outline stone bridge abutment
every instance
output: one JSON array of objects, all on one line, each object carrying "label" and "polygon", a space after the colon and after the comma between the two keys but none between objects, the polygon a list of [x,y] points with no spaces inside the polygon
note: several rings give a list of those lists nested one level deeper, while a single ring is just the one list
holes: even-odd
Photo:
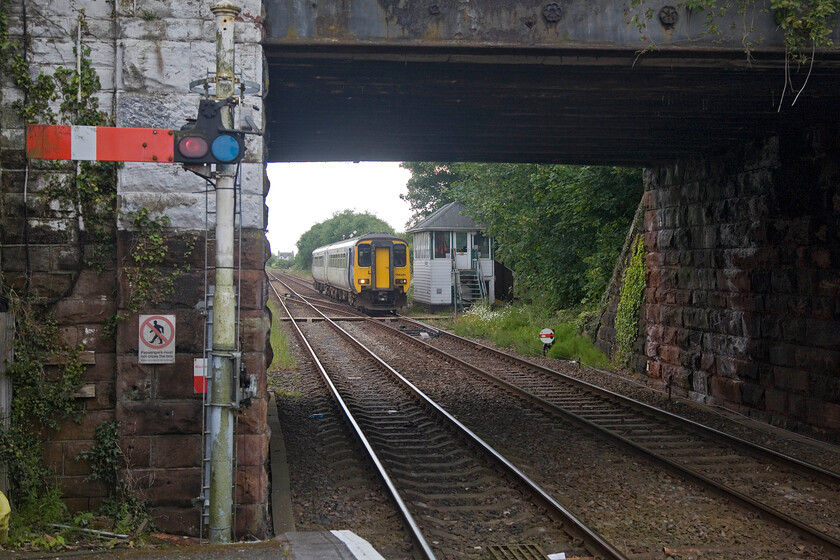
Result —
[{"label": "stone bridge abutment", "polygon": [[[835,433],[840,427],[840,172],[838,161],[840,136],[836,127],[824,127],[792,132],[732,147],[723,155],[687,159],[645,169],[643,237],[646,251],[646,287],[638,338],[630,364],[637,370],[693,400],[726,407],[765,422],[788,427],[809,427]],[[612,353],[616,346],[614,321],[617,299],[614,293],[599,335],[599,346]]]}]

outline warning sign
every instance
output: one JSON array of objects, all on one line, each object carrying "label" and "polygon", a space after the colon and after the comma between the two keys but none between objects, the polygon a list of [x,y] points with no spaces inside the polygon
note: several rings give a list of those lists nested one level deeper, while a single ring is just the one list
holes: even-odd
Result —
[{"label": "warning sign", "polygon": [[541,330],[539,334],[540,341],[544,344],[551,344],[554,342],[555,334],[552,329],[547,328]]},{"label": "warning sign", "polygon": [[175,315],[140,315],[139,322],[138,363],[143,364],[170,364],[175,362]]}]

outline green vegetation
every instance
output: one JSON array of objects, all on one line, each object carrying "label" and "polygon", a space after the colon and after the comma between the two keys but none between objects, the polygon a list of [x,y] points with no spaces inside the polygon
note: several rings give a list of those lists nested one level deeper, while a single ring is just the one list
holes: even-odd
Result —
[{"label": "green vegetation", "polygon": [[487,339],[497,346],[523,355],[542,356],[543,345],[539,338],[540,331],[545,328],[552,328],[555,333],[555,341],[548,352],[547,356],[555,359],[576,360],[591,367],[606,368],[610,367],[610,361],[605,355],[595,348],[589,339],[578,334],[579,328],[573,323],[565,322],[555,314],[547,313],[544,308],[532,305],[513,305],[492,309],[485,305],[475,305],[448,325],[460,336]]},{"label": "green vegetation", "polygon": [[495,240],[495,257],[513,270],[516,279],[514,296],[527,305],[503,308],[495,311],[479,306],[457,320],[452,327],[461,335],[488,338],[498,345],[522,353],[535,355],[543,353],[538,334],[542,328],[553,328],[557,336],[548,356],[579,360],[596,367],[607,367],[610,361],[592,346],[601,303],[643,192],[641,173],[638,169],[582,166],[508,164],[403,163],[412,173],[408,193],[403,198],[410,202],[418,220],[450,201],[457,200],[466,205],[469,214]]},{"label": "green vegetation", "polygon": [[[778,25],[784,34],[785,57],[798,64],[813,62],[817,49],[834,47],[831,37],[840,7],[840,0],[770,0],[769,9]],[[749,37],[755,30],[752,23],[755,13],[768,10],[763,3],[759,4],[756,0],[741,0],[737,2],[719,2],[715,0],[688,0],[683,6],[691,13],[704,17],[704,26],[710,37],[721,37],[724,32],[720,22],[728,15],[736,14],[741,17],[742,22],[729,24],[729,30],[742,33],[741,41],[749,58],[759,39],[754,41]],[[654,18],[656,12],[643,0],[633,0],[627,13],[628,22],[639,30],[641,40],[649,43],[646,50],[653,48],[647,30],[647,22]]]},{"label": "green vegetation", "polygon": [[443,163],[427,162],[406,162],[400,166],[407,169],[413,173],[407,183],[407,194],[401,194],[400,198],[408,202],[412,211],[411,221],[416,222],[448,203],[454,201],[452,187],[462,177],[456,165],[450,162]]},{"label": "green vegetation", "polygon": [[78,358],[78,350],[60,343],[57,325],[53,317],[24,298],[10,297],[11,312],[16,321],[16,335],[14,339],[14,360],[8,364],[7,375],[12,379],[14,395],[8,428],[0,429],[0,462],[7,466],[10,483],[9,498],[15,512],[10,530],[10,542],[14,543],[22,525],[31,520],[53,520],[64,513],[60,503],[60,490],[51,480],[52,472],[43,462],[41,440],[46,432],[58,429],[60,418],[78,418],[81,413],[78,401],[72,396],[81,386],[82,366]]},{"label": "green vegetation", "polygon": [[286,335],[280,327],[280,318],[285,316],[285,312],[281,308],[280,304],[273,300],[269,300],[268,304],[272,314],[272,320],[270,338],[270,342],[273,354],[273,359],[267,370],[288,369],[292,369],[297,368],[297,363],[295,358],[289,350]]},{"label": "green vegetation", "polygon": [[350,210],[344,210],[336,213],[329,219],[315,225],[302,235],[297,244],[298,252],[295,258],[295,268],[304,270],[308,270],[311,265],[311,254],[313,250],[327,244],[375,232],[380,232],[394,234],[393,228],[384,221],[369,213],[356,213]]},{"label": "green vegetation", "polygon": [[181,258],[181,264],[177,265],[171,270],[162,270],[169,250],[169,243],[164,230],[170,223],[168,216],[152,217],[145,207],[133,212],[126,212],[123,217],[132,224],[135,230],[135,238],[130,255],[130,260],[122,269],[127,278],[131,291],[127,307],[130,313],[137,313],[143,305],[158,304],[174,292],[175,281],[182,275],[191,270],[189,259],[197,241],[195,236],[188,239]]},{"label": "green vegetation", "polygon": [[113,531],[121,534],[132,533],[152,527],[152,519],[147,509],[147,502],[139,497],[136,489],[130,477],[117,478],[121,467],[126,466],[126,459],[119,445],[119,422],[106,422],[97,425],[94,436],[95,444],[89,449],[81,452],[75,459],[89,461],[92,473],[87,477],[87,481],[100,481],[106,486],[109,494],[98,513],[112,520],[114,525]]},{"label": "green vegetation", "polygon": [[[93,514],[82,514],[69,521],[53,471],[44,463],[42,442],[68,419],[79,420],[83,411],[75,395],[82,383],[81,347],[72,347],[62,342],[61,329],[51,311],[52,306],[72,292],[84,266],[113,275],[116,256],[117,172],[121,164],[113,162],[82,162],[78,164],[34,161],[27,168],[44,179],[45,189],[33,199],[32,215],[52,208],[68,227],[76,227],[71,236],[79,241],[71,247],[80,255],[69,287],[56,297],[46,298],[31,286],[28,274],[6,279],[0,274],[0,295],[7,299],[15,322],[14,359],[6,370],[14,385],[9,427],[0,428],[0,461],[6,465],[10,484],[9,496],[13,510],[8,544],[50,549],[62,546],[74,529],[58,531],[45,525],[57,521],[77,527]],[[6,116],[10,127],[19,128],[28,123],[68,124],[113,127],[113,118],[99,108],[100,81],[92,65],[90,48],[81,45],[79,70],[59,67],[50,75],[31,68],[22,45],[10,35],[8,19],[12,4],[9,0],[0,0],[0,72],[23,94],[11,104],[16,114]],[[115,479],[116,424],[108,423],[97,429],[97,444],[86,454],[94,467],[93,480]],[[116,487],[108,514],[121,528],[136,527],[142,522],[143,503],[134,494],[135,486],[108,482],[109,489]],[[145,249],[151,250],[143,266],[155,266],[153,245],[162,240],[152,229],[140,230],[152,232],[148,238],[139,232],[136,239],[142,261]],[[83,9],[79,11],[78,25],[84,30],[87,26]],[[3,185],[7,189],[14,186],[12,182]],[[25,228],[29,222],[21,218]]]},{"label": "green vegetation", "polygon": [[295,263],[294,259],[290,259],[280,258],[279,253],[277,254],[272,254],[266,263],[266,267],[275,269],[286,270],[291,269]]},{"label": "green vegetation", "polygon": [[536,302],[551,310],[574,307],[581,303],[598,304],[609,280],[643,190],[640,170],[633,169],[583,166],[505,164],[424,164],[404,163],[404,167],[412,171],[408,198],[418,197],[413,207],[421,217],[440,205],[428,201],[440,195],[442,201],[457,200],[465,204],[470,215],[496,241],[496,258],[514,271],[516,278],[516,295],[523,300]]},{"label": "green vegetation", "polygon": [[615,320],[617,349],[615,358],[620,365],[627,365],[635,342],[638,336],[639,315],[644,301],[645,279],[645,250],[642,236],[637,236],[633,246],[630,262],[623,272],[620,293],[620,297]]}]

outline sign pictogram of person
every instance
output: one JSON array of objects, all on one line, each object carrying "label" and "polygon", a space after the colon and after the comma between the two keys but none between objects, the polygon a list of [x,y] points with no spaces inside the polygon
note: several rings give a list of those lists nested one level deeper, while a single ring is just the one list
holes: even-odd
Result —
[{"label": "sign pictogram of person", "polygon": [[163,364],[175,362],[175,315],[141,315],[139,319],[138,364]]},{"label": "sign pictogram of person", "polygon": [[164,326],[159,324],[156,318],[153,322],[153,329],[150,330],[150,334],[154,334],[149,344],[155,344],[157,340],[157,344],[164,344],[163,339],[158,335],[163,335],[165,331]]}]

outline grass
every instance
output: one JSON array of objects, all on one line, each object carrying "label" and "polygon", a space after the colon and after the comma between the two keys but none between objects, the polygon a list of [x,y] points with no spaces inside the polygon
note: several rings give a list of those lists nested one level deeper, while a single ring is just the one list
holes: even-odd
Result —
[{"label": "grass", "polygon": [[533,306],[514,305],[492,309],[485,305],[477,305],[458,317],[451,326],[455,333],[461,336],[487,339],[499,347],[511,350],[524,355],[542,355],[543,345],[539,338],[539,332],[546,327],[555,331],[555,341],[546,355],[555,359],[576,360],[595,368],[606,369],[612,366],[610,360],[592,344],[588,338],[579,335],[577,327],[572,324]]},{"label": "grass", "polygon": [[277,302],[270,300],[268,304],[272,312],[273,318],[271,328],[270,341],[273,352],[273,358],[268,370],[289,369],[293,369],[297,368],[297,363],[295,358],[291,353],[288,346],[286,335],[280,327],[279,317],[283,316],[283,310]]}]

